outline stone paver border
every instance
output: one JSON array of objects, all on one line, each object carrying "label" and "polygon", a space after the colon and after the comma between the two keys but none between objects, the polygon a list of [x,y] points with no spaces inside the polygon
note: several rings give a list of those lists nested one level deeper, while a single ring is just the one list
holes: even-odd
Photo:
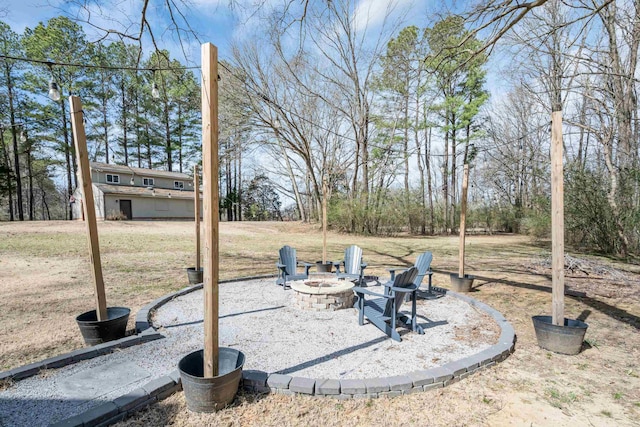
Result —
[{"label": "stone paver border", "polygon": [[164,338],[164,336],[152,329],[148,329],[143,332],[116,340],[92,346],[79,349],[73,351],[19,367],[14,368],[0,373],[0,381],[16,381],[28,378],[37,375],[42,370],[59,368],[85,360],[90,359],[113,352],[116,349],[121,349],[151,341]]},{"label": "stone paver border", "polygon": [[[467,295],[441,288],[433,287],[434,292],[446,293],[466,302],[491,316],[500,327],[501,332],[498,343],[474,355],[430,369],[413,371],[403,375],[387,377],[362,379],[318,379],[292,376],[255,370],[243,370],[241,388],[251,392],[293,395],[297,394],[339,399],[376,398],[393,397],[445,387],[459,381],[480,370],[488,368],[506,359],[515,349],[516,336],[514,329],[501,313],[489,306]],[[107,402],[82,413],[52,425],[58,427],[107,426],[120,421],[155,402],[160,401],[182,389],[179,371],[176,370],[110,402]],[[0,373],[0,380],[12,379],[17,380],[37,374],[41,369],[56,368],[111,352],[116,348],[121,348],[164,337],[153,329],[149,321],[152,311],[175,298],[202,288],[203,284],[197,284],[159,298],[141,308],[136,315],[136,329],[138,335],[80,350]],[[276,277],[271,274],[220,281],[224,283]]]},{"label": "stone paver border", "polygon": [[515,349],[516,335],[513,327],[500,312],[468,295],[451,291],[443,288],[433,287],[433,291],[453,296],[490,315],[499,326],[501,332],[497,343],[479,353],[430,369],[413,371],[403,375],[387,377],[362,379],[321,379],[305,378],[253,370],[243,370],[242,388],[252,392],[285,394],[289,395],[300,394],[341,399],[362,398],[375,398],[392,397],[430,390],[436,388],[442,388],[459,381],[478,371],[488,368],[506,359]]}]

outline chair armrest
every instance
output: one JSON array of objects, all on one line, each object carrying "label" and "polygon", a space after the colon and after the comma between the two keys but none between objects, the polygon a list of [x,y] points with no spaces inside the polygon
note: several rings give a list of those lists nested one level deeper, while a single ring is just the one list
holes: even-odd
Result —
[{"label": "chair armrest", "polygon": [[361,266],[361,272],[365,270],[364,269],[369,265],[366,263],[361,263],[360,268]]},{"label": "chair armrest", "polygon": [[297,265],[306,267],[310,267],[314,265],[315,264],[305,262],[301,262],[299,261],[298,260]]},{"label": "chair armrest", "polygon": [[369,289],[357,286],[352,288],[353,291],[359,294],[363,294],[375,296],[384,298],[388,299],[393,298],[392,296],[388,295],[381,294],[374,292],[370,291]]},{"label": "chair armrest", "polygon": [[276,263],[276,266],[279,268],[283,268],[287,266],[285,265],[280,263]]},{"label": "chair armrest", "polygon": [[405,293],[410,293],[415,291],[419,288],[414,285],[413,286],[405,287],[399,287],[389,286],[388,289],[394,292]]}]

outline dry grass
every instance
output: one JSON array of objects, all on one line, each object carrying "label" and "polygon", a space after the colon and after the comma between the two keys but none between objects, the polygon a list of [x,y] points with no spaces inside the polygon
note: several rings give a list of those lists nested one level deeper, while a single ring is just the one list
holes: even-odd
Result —
[{"label": "dry grass", "polygon": [[[548,248],[519,236],[473,236],[468,238],[467,271],[480,277],[473,296],[500,310],[515,327],[518,338],[515,354],[501,364],[444,389],[393,399],[342,401],[314,398],[241,394],[231,407],[209,416],[188,412],[181,392],[126,421],[120,425],[240,425],[321,426],[344,425],[366,426],[371,425],[640,425],[640,267],[572,253],[576,257],[607,266],[598,273],[569,272],[567,279],[568,288],[584,293],[567,299],[567,317],[587,316],[589,347],[576,357],[551,354],[537,347],[530,316],[550,313],[550,273],[538,261],[548,256]],[[8,369],[83,346],[73,317],[93,307],[84,224],[76,222],[0,224],[0,285],[2,289],[0,335],[0,370]],[[185,267],[194,265],[192,223],[113,222],[99,224],[108,305],[126,305],[135,312],[150,300],[187,285]],[[322,239],[317,227],[293,223],[222,223],[221,228],[221,278],[276,272],[274,264],[278,248],[287,243],[298,248],[299,258],[312,262],[320,259]],[[345,247],[355,243],[363,247],[370,274],[384,275],[386,266],[411,264],[418,253],[430,249],[434,254],[434,268],[438,271],[454,271],[457,265],[457,239],[453,237],[425,237],[368,238],[330,233],[329,240],[329,260],[339,260]],[[445,274],[435,274],[435,285],[447,286],[448,279]]]}]

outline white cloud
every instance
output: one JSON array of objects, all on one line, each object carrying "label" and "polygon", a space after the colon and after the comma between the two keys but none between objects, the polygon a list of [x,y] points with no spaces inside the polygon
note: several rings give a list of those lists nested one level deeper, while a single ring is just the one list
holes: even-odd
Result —
[{"label": "white cloud", "polygon": [[414,4],[414,0],[360,0],[354,11],[353,18],[353,26],[355,31],[361,31],[374,28],[382,24],[388,16],[392,15],[413,9]]}]

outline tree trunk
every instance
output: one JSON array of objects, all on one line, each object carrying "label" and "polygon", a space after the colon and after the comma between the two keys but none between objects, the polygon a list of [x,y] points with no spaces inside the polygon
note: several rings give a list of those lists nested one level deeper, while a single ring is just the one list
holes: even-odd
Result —
[{"label": "tree trunk", "polygon": [[450,191],[451,197],[451,205],[450,209],[451,219],[451,228],[452,234],[456,227],[456,215],[455,215],[457,203],[456,197],[457,191],[457,173],[456,169],[457,157],[457,142],[456,121],[456,117],[455,113],[452,113],[451,128],[452,126],[451,151],[451,187]]},{"label": "tree trunk", "polygon": [[[434,229],[435,223],[435,216],[433,200],[432,176],[431,169],[431,163],[430,159],[431,151],[431,134],[432,128],[429,126],[427,140],[425,148],[425,164],[427,175],[427,182],[429,202],[430,218],[430,234],[433,235],[435,231]],[[425,108],[426,111],[426,105]]]},{"label": "tree trunk", "polygon": [[165,137],[166,157],[167,161],[168,171],[172,171],[172,162],[173,164],[172,155],[171,136],[170,132],[169,113],[169,104],[167,98],[165,94],[164,103],[164,109],[163,114],[164,112],[165,132]]},{"label": "tree trunk", "polygon": [[[414,137],[416,148],[416,155],[420,178],[421,209],[422,210],[421,214],[420,235],[426,235],[426,197],[425,188],[424,165],[422,162],[421,147],[419,139],[418,125],[420,118],[419,98],[416,96],[415,115],[415,126]],[[426,162],[426,155],[425,160]]]},{"label": "tree trunk", "polygon": [[443,190],[444,212],[444,229],[445,233],[449,233],[449,190],[448,186],[449,178],[448,174],[449,160],[449,132],[447,129],[445,132],[444,156],[443,177]]},{"label": "tree trunk", "polygon": [[409,155],[408,150],[409,128],[409,113],[408,109],[409,101],[409,97],[406,93],[404,101],[404,165],[405,170],[404,173],[404,193],[405,215],[407,216],[409,232],[413,233],[413,225],[410,210],[410,199],[409,176]]},{"label": "tree trunk", "polygon": [[11,131],[13,143],[14,159],[14,166],[16,185],[17,209],[19,221],[24,221],[24,216],[22,194],[22,188],[20,168],[17,132],[17,128],[15,120],[14,99],[12,78],[8,62],[5,61],[5,70],[7,82],[7,86],[9,106]]},{"label": "tree trunk", "polygon": [[65,219],[71,219],[71,211],[69,201],[70,197],[73,193],[72,175],[75,179],[75,184],[77,188],[77,177],[75,173],[76,169],[75,156],[72,155],[71,151],[71,147],[67,125],[66,110],[64,101],[60,101],[62,122],[63,126],[64,145],[64,149],[67,171],[67,191],[65,205]]},{"label": "tree trunk", "polygon": [[291,181],[299,212],[300,216],[300,220],[303,222],[307,222],[308,220],[305,213],[305,209],[303,201],[301,196],[299,190],[296,179],[291,166],[289,158],[279,136],[276,135],[276,139],[280,147],[282,156],[285,160],[285,164],[287,168],[287,171]]},{"label": "tree trunk", "polygon": [[25,152],[27,156],[28,182],[29,180],[29,220],[34,221],[34,202],[33,181],[32,158],[31,150],[31,146],[29,143],[28,148]]},{"label": "tree trunk", "polygon": [[125,165],[129,166],[128,149],[128,140],[127,127],[128,129],[127,120],[127,114],[126,91],[124,77],[121,84],[122,102],[122,115],[123,139],[122,146],[123,144],[124,161]]},{"label": "tree trunk", "polygon": [[9,160],[8,150],[4,144],[4,128],[0,127],[0,144],[2,144],[4,161],[7,169],[6,174],[6,180],[8,188],[8,197],[9,199],[8,210],[10,221],[14,221],[13,198],[12,191],[13,193],[12,185],[10,163],[10,158]]}]

